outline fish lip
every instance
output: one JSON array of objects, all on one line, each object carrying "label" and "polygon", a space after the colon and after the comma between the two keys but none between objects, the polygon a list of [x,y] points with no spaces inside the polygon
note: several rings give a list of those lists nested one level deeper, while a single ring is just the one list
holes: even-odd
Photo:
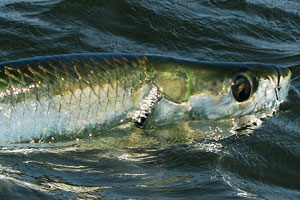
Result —
[{"label": "fish lip", "polygon": [[277,73],[277,86],[273,89],[275,89],[276,99],[281,102],[284,101],[285,98],[287,94],[284,93],[287,93],[290,81],[291,76],[291,72],[288,68],[276,66],[274,68],[276,69]]},{"label": "fish lip", "polygon": [[274,67],[277,72],[277,86],[274,88],[275,92],[276,100],[279,101],[279,93],[281,89],[280,82],[281,73],[280,72],[280,68],[277,66]]}]

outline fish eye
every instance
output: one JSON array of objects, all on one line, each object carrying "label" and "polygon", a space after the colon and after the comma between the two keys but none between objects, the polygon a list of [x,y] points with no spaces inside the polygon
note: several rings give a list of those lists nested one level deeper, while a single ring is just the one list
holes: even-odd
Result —
[{"label": "fish eye", "polygon": [[237,102],[243,102],[249,99],[251,95],[252,91],[251,85],[247,77],[246,77],[242,75],[238,75],[234,80],[232,83],[231,88],[233,96]]}]

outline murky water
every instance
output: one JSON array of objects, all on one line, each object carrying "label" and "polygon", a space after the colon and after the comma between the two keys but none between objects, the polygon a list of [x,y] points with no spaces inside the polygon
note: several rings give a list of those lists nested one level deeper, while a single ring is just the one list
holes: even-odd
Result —
[{"label": "murky water", "polygon": [[73,1],[69,0],[2,0],[0,4],[0,61],[5,61],[28,57],[72,53],[97,52],[161,54],[208,61],[234,61],[271,63],[291,68],[293,74],[290,92],[287,100],[276,115],[263,121],[261,125],[253,130],[245,130],[233,135],[228,122],[185,122],[175,126],[151,131],[120,129],[112,130],[96,137],[49,144],[21,144],[0,146],[0,199],[184,199],[300,199],[300,193],[300,90],[300,3],[296,0],[248,0],[234,1],[229,0],[177,1],[92,0]]}]

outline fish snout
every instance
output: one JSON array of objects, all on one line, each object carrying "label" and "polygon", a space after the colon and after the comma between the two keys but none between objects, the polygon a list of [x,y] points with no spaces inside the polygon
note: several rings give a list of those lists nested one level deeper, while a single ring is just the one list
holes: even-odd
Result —
[{"label": "fish snout", "polygon": [[277,68],[278,76],[278,80],[277,87],[275,88],[277,95],[278,101],[283,102],[288,94],[291,77],[292,73],[291,72],[288,68],[281,67],[279,67]]}]

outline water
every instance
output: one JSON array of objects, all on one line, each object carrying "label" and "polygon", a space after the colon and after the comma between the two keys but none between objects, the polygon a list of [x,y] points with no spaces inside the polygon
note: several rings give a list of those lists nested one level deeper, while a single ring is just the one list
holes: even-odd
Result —
[{"label": "water", "polygon": [[[63,0],[1,0],[0,5],[0,60],[5,61],[28,57],[59,54],[85,52],[140,53],[168,55],[208,61],[234,61],[272,63],[291,68],[293,74],[290,93],[287,100],[276,115],[263,121],[260,126],[252,130],[244,130],[237,135],[218,137],[224,133],[229,133],[226,123],[204,122],[191,122],[171,128],[149,132],[137,131],[133,132],[112,130],[101,136],[84,140],[50,144],[23,144],[0,146],[0,199],[184,199],[300,199],[300,119],[299,115],[300,85],[300,3],[296,0],[247,0],[235,1],[231,0],[189,1],[170,0],[161,1],[115,0],[105,1],[83,0],[79,1]],[[200,134],[204,132],[211,136],[204,139]],[[185,127],[193,127],[191,131]]]}]

